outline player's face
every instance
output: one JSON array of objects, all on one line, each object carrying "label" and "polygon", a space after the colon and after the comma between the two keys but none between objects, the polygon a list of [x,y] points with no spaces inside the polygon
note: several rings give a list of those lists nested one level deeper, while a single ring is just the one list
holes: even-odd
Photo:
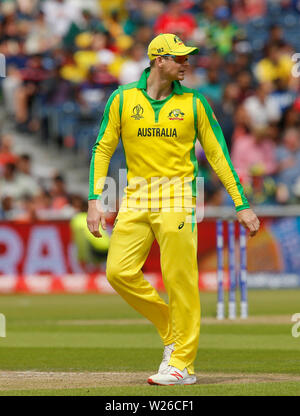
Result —
[{"label": "player's face", "polygon": [[164,57],[165,64],[164,67],[164,71],[167,76],[173,81],[173,80],[177,80],[182,81],[184,78],[186,70],[189,65],[188,60],[188,55],[184,55],[186,56],[168,56]]}]

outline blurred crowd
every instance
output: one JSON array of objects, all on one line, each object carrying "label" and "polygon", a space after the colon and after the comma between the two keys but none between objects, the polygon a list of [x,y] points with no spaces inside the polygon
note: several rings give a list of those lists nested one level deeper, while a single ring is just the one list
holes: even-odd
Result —
[{"label": "blurred crowd", "polygon": [[[0,51],[6,58],[6,77],[1,79],[1,97],[6,117],[12,121],[16,130],[36,135],[43,144],[53,144],[81,154],[83,164],[88,165],[92,146],[97,136],[99,125],[107,98],[118,85],[138,80],[142,72],[149,64],[146,53],[148,44],[155,35],[161,33],[176,33],[188,44],[199,46],[200,54],[190,57],[188,73],[183,84],[199,91],[208,99],[222,128],[235,167],[251,204],[290,204],[300,202],[300,63],[300,29],[300,0],[179,0],[175,1],[135,0],[2,0],[0,7]],[[68,215],[84,208],[84,200],[78,195],[69,195],[62,176],[58,171],[46,184],[30,171],[31,158],[29,154],[15,155],[11,140],[4,132],[0,138],[0,219],[42,218]],[[199,176],[205,176],[205,201],[207,205],[232,204],[219,181],[209,167],[199,142],[196,149],[199,163]],[[118,158],[113,160],[117,167],[126,167],[120,143],[117,149]]]},{"label": "blurred crowd", "polygon": [[44,177],[39,169],[34,170],[32,164],[31,156],[27,153],[16,155],[12,150],[12,140],[11,136],[7,134],[3,134],[0,139],[0,170],[1,174],[0,179],[0,191],[1,197],[0,220],[15,220],[21,222],[29,222],[37,220],[62,219],[70,219],[77,213],[86,210],[86,203],[80,195],[67,193],[64,177],[58,172],[54,171],[52,176],[48,177]]}]

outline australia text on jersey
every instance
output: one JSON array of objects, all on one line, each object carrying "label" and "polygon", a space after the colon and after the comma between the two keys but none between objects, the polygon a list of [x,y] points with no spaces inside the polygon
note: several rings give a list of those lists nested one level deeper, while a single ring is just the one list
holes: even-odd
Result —
[{"label": "australia text on jersey", "polygon": [[144,137],[178,137],[176,128],[156,128],[152,127],[150,128],[139,128],[137,134],[138,138],[139,136]]}]

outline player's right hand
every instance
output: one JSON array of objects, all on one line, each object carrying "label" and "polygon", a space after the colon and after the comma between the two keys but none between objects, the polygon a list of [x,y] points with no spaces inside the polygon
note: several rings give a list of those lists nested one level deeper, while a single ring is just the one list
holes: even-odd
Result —
[{"label": "player's right hand", "polygon": [[258,218],[252,209],[248,208],[250,209],[245,209],[238,212],[237,213],[237,217],[240,224],[250,231],[250,236],[252,237],[256,235],[260,227],[260,222]]},{"label": "player's right hand", "polygon": [[105,214],[103,211],[99,200],[89,200],[88,203],[87,224],[89,230],[94,236],[98,238],[102,237],[102,235],[99,230],[100,221],[103,229],[106,230],[106,225]]}]

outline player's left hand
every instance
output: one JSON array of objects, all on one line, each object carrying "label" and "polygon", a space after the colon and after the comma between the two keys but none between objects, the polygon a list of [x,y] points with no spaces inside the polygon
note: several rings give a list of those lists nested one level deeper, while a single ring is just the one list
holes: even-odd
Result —
[{"label": "player's left hand", "polygon": [[250,231],[250,237],[255,236],[258,231],[260,226],[260,222],[258,218],[252,209],[248,208],[250,209],[245,209],[238,212],[237,213],[237,218],[240,224]]}]

